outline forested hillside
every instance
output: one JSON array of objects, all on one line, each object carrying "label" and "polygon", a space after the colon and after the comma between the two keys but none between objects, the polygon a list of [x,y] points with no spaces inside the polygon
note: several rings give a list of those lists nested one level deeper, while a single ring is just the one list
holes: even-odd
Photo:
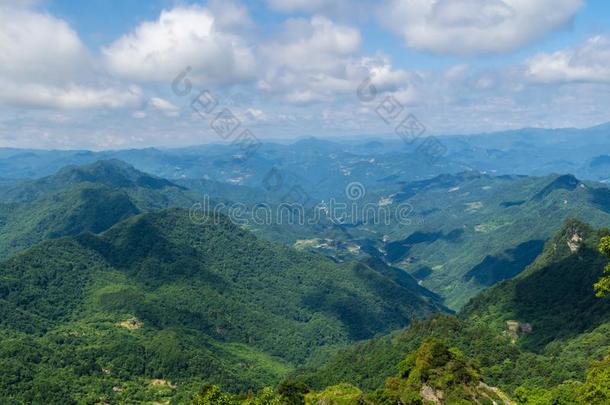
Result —
[{"label": "forested hillside", "polygon": [[74,166],[65,167],[54,175],[37,180],[12,184],[4,188],[0,196],[0,258],[6,257],[20,249],[31,246],[43,240],[78,234],[85,231],[98,233],[125,219],[138,213],[178,206],[188,207],[197,201],[197,195],[166,180],[143,173],[120,161],[99,161],[87,166],[78,167]]},{"label": "forested hillside", "polygon": [[[365,264],[349,263],[338,265],[328,259],[266,242],[226,220],[197,225],[190,221],[188,211],[175,209],[132,217],[98,236],[88,233],[41,243],[17,254],[0,265],[1,332],[3,343],[0,353],[0,391],[4,397],[25,402],[65,403],[99,401],[122,401],[128,398],[157,398],[184,392],[187,396],[205,380],[235,391],[275,384],[291,370],[324,346],[343,344],[385,333],[444,309],[434,295],[389,269],[381,272]],[[160,387],[154,384],[155,379],[169,381]],[[167,388],[165,394],[157,392],[159,388]]]},{"label": "forested hillside", "polygon": [[592,285],[602,276],[606,259],[597,251],[600,238],[609,234],[607,230],[595,230],[581,222],[570,220],[547,245],[542,254],[521,276],[493,287],[471,301],[457,317],[439,316],[412,325],[403,331],[393,333],[388,336],[356,344],[297,372],[295,378],[317,389],[346,382],[370,391],[382,385],[384,379],[396,373],[392,360],[404,358],[430,337],[434,337],[460,349],[480,366],[481,377],[487,384],[499,387],[520,403],[543,404],[561,403],[604,404],[610,400],[608,366],[610,347],[610,298],[597,298]]}]

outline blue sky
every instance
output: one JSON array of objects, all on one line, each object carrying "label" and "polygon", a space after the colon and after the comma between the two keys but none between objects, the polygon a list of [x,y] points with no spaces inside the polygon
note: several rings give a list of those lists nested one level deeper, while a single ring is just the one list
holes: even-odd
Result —
[{"label": "blue sky", "polygon": [[[378,105],[389,98],[405,114],[414,114],[430,133],[445,135],[484,132],[525,127],[586,127],[609,121],[610,81],[610,2],[599,0],[398,0],[371,1],[367,0],[150,1],[120,0],[28,0],[18,3],[0,0],[0,105],[0,146],[93,149],[186,145],[225,141],[209,126],[216,112],[205,118],[194,112],[190,104],[199,91],[209,90],[221,108],[228,108],[243,128],[262,138],[392,136],[396,123],[380,118]],[[191,93],[180,97],[172,92],[171,82],[187,65],[191,69],[187,77],[194,87]],[[359,99],[355,90],[369,77],[379,92],[373,101]]]}]

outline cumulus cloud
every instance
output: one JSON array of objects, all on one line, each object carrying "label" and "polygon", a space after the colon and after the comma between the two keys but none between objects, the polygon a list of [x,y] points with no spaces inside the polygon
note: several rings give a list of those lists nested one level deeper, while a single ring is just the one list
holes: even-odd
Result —
[{"label": "cumulus cloud", "polygon": [[526,76],[533,81],[550,83],[557,82],[591,82],[610,83],[610,38],[606,36],[595,36],[576,47],[562,50],[552,53],[542,53],[533,57],[526,62]]},{"label": "cumulus cloud", "polygon": [[70,84],[59,86],[48,84],[26,83],[15,84],[11,82],[0,80],[0,87],[4,88],[0,96],[0,102],[12,106],[28,108],[60,108],[67,109],[90,108],[116,108],[137,106],[141,101],[142,94],[141,89],[132,85],[128,89],[107,87],[103,88],[95,88]]},{"label": "cumulus cloud", "polygon": [[334,2],[331,0],[268,0],[267,2],[270,8],[279,11],[286,12],[305,11],[310,12],[314,11],[318,11],[323,8],[331,5]]},{"label": "cumulus cloud", "polygon": [[252,79],[256,65],[253,53],[242,37],[231,30],[242,29],[244,24],[248,24],[247,14],[235,4],[233,11],[216,3],[213,9],[196,6],[182,7],[162,11],[157,21],[142,22],[134,30],[103,49],[105,61],[110,71],[119,76],[133,80],[157,82],[162,81],[170,81],[187,67],[191,67],[190,78],[197,83],[212,84],[221,84]]},{"label": "cumulus cloud", "polygon": [[161,112],[165,115],[169,117],[175,117],[179,115],[179,108],[170,102],[164,99],[157,97],[152,97],[150,100],[150,104],[156,109]]},{"label": "cumulus cloud", "polygon": [[114,88],[106,84],[100,87],[91,81],[94,68],[94,61],[76,33],[65,21],[27,7],[28,3],[22,3],[18,6],[0,3],[0,88],[0,103],[12,106],[46,108],[67,108],[120,107],[137,103],[140,95],[140,90],[136,88]]},{"label": "cumulus cloud", "polygon": [[309,19],[291,19],[286,22],[284,31],[275,42],[268,43],[260,49],[260,59],[265,61],[261,78],[258,82],[258,88],[265,92],[282,95],[286,101],[297,104],[304,104],[331,100],[340,94],[355,93],[358,86],[366,77],[373,76],[374,83],[386,89],[396,87],[399,82],[407,82],[407,72],[393,70],[387,58],[381,57],[362,57],[358,55],[361,43],[360,31],[352,27],[336,23],[325,17],[315,16]]},{"label": "cumulus cloud", "polygon": [[287,13],[303,12],[308,13],[319,13],[323,12],[336,13],[352,13],[360,11],[365,7],[369,7],[370,5],[368,0],[267,0],[267,3],[270,8],[277,11]]},{"label": "cumulus cloud", "polygon": [[539,0],[535,1],[513,0],[388,0],[379,12],[381,22],[390,29],[404,38],[407,46],[417,49],[441,53],[462,55],[511,51],[527,44],[550,32],[564,27],[574,16],[583,4],[583,0]]}]

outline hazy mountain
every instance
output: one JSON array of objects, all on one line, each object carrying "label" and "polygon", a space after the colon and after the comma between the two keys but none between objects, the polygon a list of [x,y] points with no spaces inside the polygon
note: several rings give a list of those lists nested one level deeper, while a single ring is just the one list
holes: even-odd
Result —
[{"label": "hazy mountain", "polygon": [[52,151],[0,149],[0,171],[5,178],[36,178],[51,174],[68,164],[83,165],[97,160],[116,158],[127,162],[140,170],[169,179],[192,178],[208,178],[220,181],[229,181],[250,186],[263,187],[262,181],[273,167],[280,168],[287,178],[302,185],[310,192],[322,191],[327,194],[333,187],[346,181],[359,181],[366,184],[370,179],[377,180],[390,175],[401,176],[403,180],[416,180],[444,173],[454,173],[470,169],[500,174],[546,175],[550,173],[572,173],[581,179],[608,180],[606,156],[610,156],[610,123],[586,129],[524,129],[484,134],[437,137],[442,146],[437,155],[429,156],[419,142],[409,146],[395,136],[384,139],[348,140],[322,140],[310,137],[290,144],[262,142],[261,146],[247,154],[237,146],[223,145],[211,145],[174,149],[158,149],[154,148],[96,152],[86,151]]}]

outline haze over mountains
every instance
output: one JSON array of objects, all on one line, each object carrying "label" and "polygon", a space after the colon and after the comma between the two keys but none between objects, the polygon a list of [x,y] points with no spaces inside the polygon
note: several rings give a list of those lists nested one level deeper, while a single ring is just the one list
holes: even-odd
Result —
[{"label": "haze over mountains", "polygon": [[[306,138],[293,143],[278,143],[264,141],[250,159],[238,159],[245,154],[238,146],[216,144],[176,149],[160,149],[154,148],[95,152],[78,150],[53,151],[0,148],[0,177],[7,179],[36,178],[49,175],[69,164],[80,165],[115,158],[124,161],[145,172],[169,179],[208,177],[218,181],[229,181],[239,184],[261,187],[261,181],[273,166],[280,166],[290,176],[296,176],[300,185],[317,185],[331,175],[330,183],[348,178],[347,171],[364,183],[369,177],[376,181],[379,172],[390,172],[404,180],[416,180],[434,175],[472,170],[485,171],[497,174],[547,175],[551,173],[565,174],[570,173],[582,179],[604,181],[608,179],[610,147],[606,141],[610,123],[585,129],[526,129],[478,135],[437,137],[447,150],[430,164],[416,144],[408,145],[395,135],[385,139],[376,139],[347,141]],[[379,155],[385,156],[382,161],[367,163],[369,159]]]}]

